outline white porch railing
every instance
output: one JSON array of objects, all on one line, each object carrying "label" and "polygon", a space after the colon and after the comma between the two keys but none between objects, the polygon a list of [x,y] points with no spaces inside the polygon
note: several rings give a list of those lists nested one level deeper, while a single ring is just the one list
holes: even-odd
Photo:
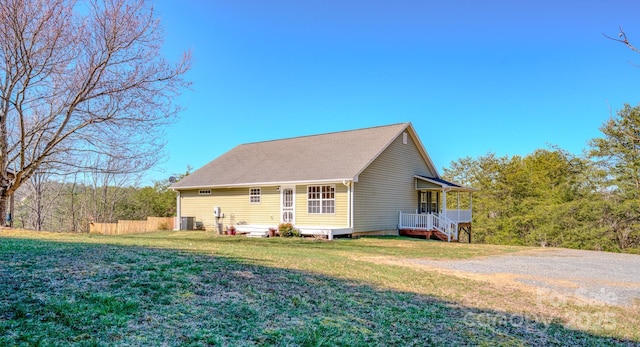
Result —
[{"label": "white porch railing", "polygon": [[444,212],[447,219],[460,223],[470,223],[472,220],[472,214],[471,210],[448,210]]},{"label": "white porch railing", "polygon": [[443,215],[430,214],[426,214],[404,213],[400,210],[399,215],[399,219],[398,228],[401,229],[428,230],[438,230],[447,236],[449,242],[451,239],[458,240],[458,223],[450,219]]}]

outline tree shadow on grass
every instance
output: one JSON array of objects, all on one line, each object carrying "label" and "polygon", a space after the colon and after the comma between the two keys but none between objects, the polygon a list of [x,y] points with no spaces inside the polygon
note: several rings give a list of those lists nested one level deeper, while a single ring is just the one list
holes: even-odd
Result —
[{"label": "tree shadow on grass", "polygon": [[0,246],[0,345],[235,345],[334,346],[525,345],[638,345],[633,341],[624,341],[569,329],[557,323],[497,311],[472,309],[426,295],[377,288],[368,284],[306,272],[255,265],[251,260],[202,255],[176,250],[94,244],[67,243],[1,238]]},{"label": "tree shadow on grass", "polygon": [[[285,245],[295,249],[318,250],[343,251],[356,251],[362,253],[368,253],[372,255],[409,255],[414,254],[424,256],[424,252],[418,248],[427,242],[442,243],[442,241],[433,241],[415,238],[391,236],[371,236],[355,238],[342,238],[331,241],[324,239],[315,239],[307,237],[303,238],[294,237],[290,238],[261,238],[231,237],[211,235],[207,238],[201,234],[190,237],[181,235],[180,239],[196,242],[212,242],[218,244],[247,245],[258,246],[262,248],[268,248],[281,249]],[[415,246],[418,250],[414,252],[411,248],[407,249],[403,249],[394,244],[389,246],[382,244],[386,241],[414,242]],[[358,239],[380,241],[377,243],[371,243],[359,242]],[[132,237],[136,238],[136,234]]]}]

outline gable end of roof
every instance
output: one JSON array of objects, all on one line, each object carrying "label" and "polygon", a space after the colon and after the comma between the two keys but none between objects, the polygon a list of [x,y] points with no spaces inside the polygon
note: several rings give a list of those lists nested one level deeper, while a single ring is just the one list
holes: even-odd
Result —
[{"label": "gable end of roof", "polygon": [[317,182],[354,180],[400,136],[405,132],[410,136],[427,166],[439,177],[438,172],[417,135],[410,122],[382,126],[260,142],[249,143],[238,145],[171,186],[175,190],[223,187],[238,187],[250,185],[275,185],[292,182]]}]

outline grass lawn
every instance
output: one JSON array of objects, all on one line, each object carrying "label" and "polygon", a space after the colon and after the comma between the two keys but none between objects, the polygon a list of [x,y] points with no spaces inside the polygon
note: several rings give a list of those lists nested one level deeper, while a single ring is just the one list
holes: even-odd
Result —
[{"label": "grass lawn", "polygon": [[[455,244],[398,238],[370,238],[337,240],[330,242],[307,239],[255,239],[215,236],[202,232],[163,232],[123,236],[105,236],[13,231],[0,231],[0,346],[27,345],[144,345],[232,345],[323,346],[536,345],[639,345],[638,313],[631,308],[572,304],[540,305],[533,294],[517,288],[457,277],[422,268],[395,265],[383,260],[412,258],[459,259],[522,251],[521,247]],[[589,324],[572,324],[574,314],[591,320]]]}]

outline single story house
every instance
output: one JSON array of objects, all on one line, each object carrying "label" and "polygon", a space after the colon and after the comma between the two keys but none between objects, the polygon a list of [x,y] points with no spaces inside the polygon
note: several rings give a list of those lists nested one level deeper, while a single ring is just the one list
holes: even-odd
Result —
[{"label": "single story house", "polygon": [[[471,189],[442,179],[410,122],[384,126],[246,144],[237,146],[171,186],[177,193],[177,228],[184,230],[189,219],[211,231],[233,226],[239,231],[254,236],[267,236],[269,228],[276,228],[281,223],[292,223],[305,235],[324,235],[330,239],[340,235],[388,234],[433,235],[450,240],[457,240],[459,229],[471,233]],[[466,209],[447,209],[446,196],[451,193],[469,193]]]}]

